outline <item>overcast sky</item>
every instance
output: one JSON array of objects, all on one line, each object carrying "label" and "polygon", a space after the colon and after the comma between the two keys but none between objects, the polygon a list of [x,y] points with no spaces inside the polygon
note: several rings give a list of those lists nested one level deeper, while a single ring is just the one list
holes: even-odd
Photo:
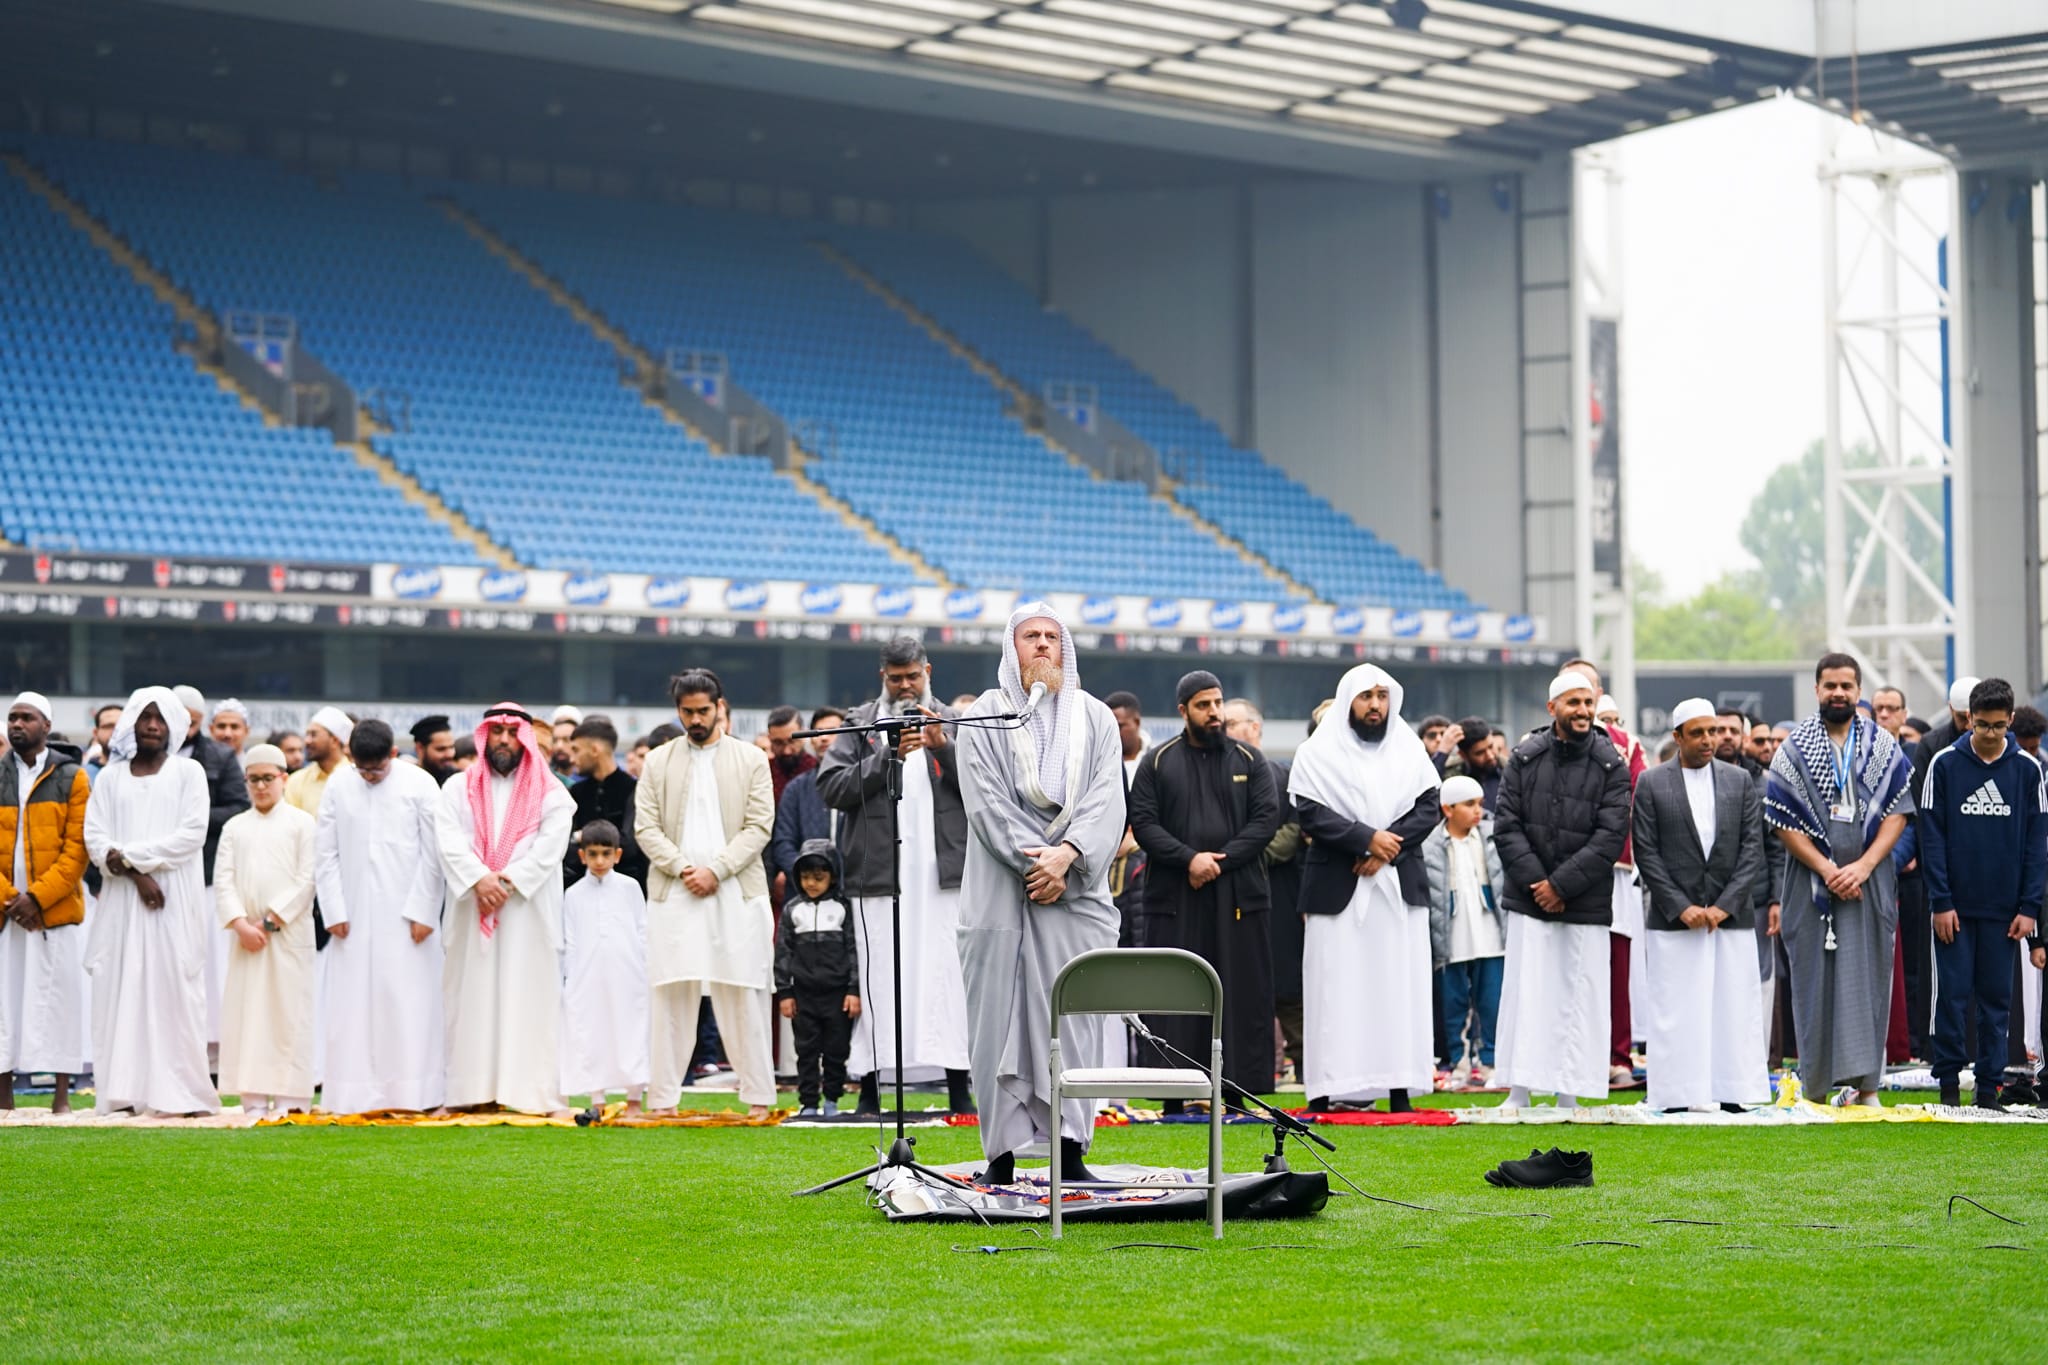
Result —
[{"label": "overcast sky", "polygon": [[[1769,474],[1823,432],[1825,365],[1821,268],[1822,199],[1816,172],[1836,119],[1799,102],[1780,98],[1633,135],[1612,145],[1621,154],[1624,322],[1621,369],[1625,504],[1633,556],[1662,575],[1672,596],[1682,596],[1750,560],[1736,538],[1742,517]],[[1921,197],[1930,212],[1942,212],[1942,196],[1932,184]]]}]

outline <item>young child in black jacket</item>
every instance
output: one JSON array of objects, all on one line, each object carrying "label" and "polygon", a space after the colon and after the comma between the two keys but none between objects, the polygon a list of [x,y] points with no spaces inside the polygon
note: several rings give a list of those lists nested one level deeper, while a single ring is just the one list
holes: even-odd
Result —
[{"label": "young child in black jacket", "polygon": [[853,1021],[861,1010],[858,956],[851,908],[836,888],[835,849],[827,839],[806,840],[795,863],[795,881],[779,916],[776,936],[775,981],[779,1012],[793,1021],[801,1116],[833,1116],[844,1088]]}]

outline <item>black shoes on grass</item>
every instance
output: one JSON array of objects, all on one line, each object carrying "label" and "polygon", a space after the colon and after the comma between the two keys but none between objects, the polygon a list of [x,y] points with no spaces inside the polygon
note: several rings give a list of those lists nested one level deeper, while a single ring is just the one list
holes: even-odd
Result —
[{"label": "black shoes on grass", "polygon": [[1484,1174],[1487,1182],[1495,1187],[1532,1189],[1576,1186],[1585,1187],[1594,1185],[1592,1156],[1587,1152],[1565,1152],[1553,1146],[1547,1153],[1533,1150],[1527,1159],[1506,1161]]}]

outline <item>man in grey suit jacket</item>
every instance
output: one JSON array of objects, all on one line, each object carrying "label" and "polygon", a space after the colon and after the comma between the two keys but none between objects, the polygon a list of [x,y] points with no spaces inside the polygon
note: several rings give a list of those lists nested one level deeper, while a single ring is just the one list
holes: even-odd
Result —
[{"label": "man in grey suit jacket", "polygon": [[1717,722],[1712,705],[1692,698],[1673,710],[1678,758],[1645,772],[1636,785],[1632,820],[1636,866],[1645,894],[1649,1014],[1645,1034],[1649,1050],[1647,1103],[1668,1111],[1715,1105],[1731,1110],[1768,1100],[1768,1077],[1763,1064],[1761,989],[1754,946],[1755,886],[1766,873],[1761,796],[1744,770],[1714,758]]}]

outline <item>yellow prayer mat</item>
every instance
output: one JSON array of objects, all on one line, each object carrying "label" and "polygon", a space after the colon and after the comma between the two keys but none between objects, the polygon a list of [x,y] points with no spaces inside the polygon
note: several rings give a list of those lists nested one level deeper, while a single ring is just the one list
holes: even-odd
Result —
[{"label": "yellow prayer mat", "polygon": [[257,1121],[253,1127],[308,1126],[376,1127],[428,1127],[441,1128],[511,1126],[520,1127],[575,1127],[574,1118],[509,1112],[463,1113],[440,1115],[411,1111],[382,1110],[351,1114],[293,1113],[266,1117]]},{"label": "yellow prayer mat", "polygon": [[789,1109],[772,1109],[765,1117],[758,1119],[750,1118],[745,1110],[683,1110],[673,1115],[641,1113],[627,1115],[624,1101],[607,1103],[592,1126],[632,1128],[693,1127],[755,1127],[776,1126],[795,1112]]}]

